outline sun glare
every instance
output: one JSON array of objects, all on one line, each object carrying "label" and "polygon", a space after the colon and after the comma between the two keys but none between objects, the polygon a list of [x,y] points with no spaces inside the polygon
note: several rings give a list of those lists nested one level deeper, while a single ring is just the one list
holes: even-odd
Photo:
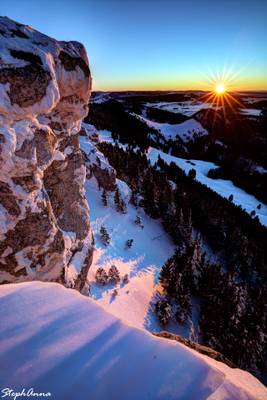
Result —
[{"label": "sun glare", "polygon": [[226,118],[226,113],[230,111],[235,112],[242,107],[242,103],[239,100],[238,96],[236,96],[233,85],[235,84],[238,74],[239,73],[233,73],[225,68],[221,73],[215,73],[210,71],[209,75],[206,75],[205,77],[209,87],[209,91],[205,92],[200,98],[205,103],[209,104],[209,108],[207,109],[207,113],[211,112],[212,114],[214,111],[214,120],[221,115],[221,111]]},{"label": "sun glare", "polygon": [[218,83],[215,87],[215,92],[220,95],[224,93],[225,93],[226,90],[225,85],[224,83]]}]

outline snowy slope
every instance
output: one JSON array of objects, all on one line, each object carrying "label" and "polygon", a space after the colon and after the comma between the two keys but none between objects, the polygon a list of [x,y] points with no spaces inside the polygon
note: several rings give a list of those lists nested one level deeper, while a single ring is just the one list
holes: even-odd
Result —
[{"label": "snowy slope", "polygon": [[[173,162],[176,164],[187,173],[190,169],[194,168],[196,171],[196,180],[204,184],[223,197],[228,198],[232,193],[234,197],[232,202],[240,206],[249,213],[254,210],[259,218],[261,224],[267,226],[267,206],[263,204],[252,195],[237,187],[230,180],[216,179],[212,179],[207,176],[209,170],[218,167],[217,165],[211,162],[196,160],[189,160],[169,155],[159,150],[150,147],[148,156],[152,163],[152,164],[156,162],[159,155],[165,162],[169,163]],[[260,211],[256,208],[260,202],[262,205]]]},{"label": "snowy slope", "polygon": [[156,129],[160,133],[167,139],[176,140],[174,139],[179,138],[186,142],[197,136],[201,136],[208,135],[208,132],[202,126],[199,122],[192,118],[185,121],[179,124],[160,123],[152,121],[144,117],[134,114],[134,116],[138,118],[144,122],[150,127]]},{"label": "snowy slope", "polygon": [[[156,289],[158,274],[162,266],[169,257],[173,255],[175,247],[171,239],[164,231],[159,221],[149,218],[140,207],[137,211],[131,204],[127,204],[127,214],[120,214],[115,209],[113,198],[115,193],[109,192],[108,207],[104,207],[101,200],[101,193],[98,189],[96,181],[92,178],[86,182],[86,196],[91,210],[90,219],[96,243],[93,263],[90,268],[88,278],[91,288],[91,296],[109,312],[131,325],[139,328],[146,327],[150,330],[160,330],[156,316],[150,312],[150,304]],[[116,265],[122,278],[125,274],[129,274],[129,283],[124,284],[100,286],[95,283],[95,272],[99,267],[103,267],[107,273],[112,264]],[[101,224],[106,227],[111,237],[111,242],[109,246],[103,245],[99,234]],[[117,180],[117,183],[126,203],[130,200],[130,190],[124,182]],[[144,228],[137,226],[134,222],[137,214],[141,217]],[[127,239],[134,239],[132,248],[125,250],[125,243]],[[118,291],[118,295],[114,297],[113,292],[116,287]]]},{"label": "snowy slope", "polygon": [[[131,191],[126,183],[117,179],[117,185],[127,205],[127,214],[121,214],[116,211],[114,203],[114,192],[108,192],[108,204],[105,208],[101,199],[102,189],[98,190],[98,185],[94,177],[86,181],[86,197],[91,211],[90,216],[91,226],[95,239],[95,249],[93,263],[90,268],[88,276],[88,282],[90,286],[90,295],[109,312],[118,317],[128,324],[140,328],[144,327],[150,331],[159,332],[162,328],[154,311],[154,303],[159,295],[158,276],[162,267],[169,257],[173,255],[175,247],[171,239],[161,226],[161,221],[149,218],[140,207],[136,208],[129,203]],[[112,264],[118,268],[121,279],[128,273],[129,281],[126,285],[121,282],[117,285],[108,284],[104,286],[98,285],[95,280],[95,275],[98,268],[102,267],[107,273]],[[172,322],[168,326],[169,331],[191,339],[198,337],[198,318],[192,318],[187,323],[182,325]],[[108,161],[102,162],[103,156],[85,136],[80,138],[80,144],[90,161],[97,154],[103,169],[108,168]],[[99,232],[102,224],[106,227],[111,238],[110,246],[103,245]],[[109,131],[99,131],[98,141],[114,142]],[[133,239],[133,247],[125,250],[125,243],[127,239]],[[134,223],[137,215],[141,217],[143,229]],[[68,267],[68,276],[72,274],[72,270]],[[114,289],[118,290],[118,295],[114,296]]]},{"label": "snowy slope", "polygon": [[267,390],[258,380],[248,373],[237,369],[232,369],[223,364],[208,358],[176,342],[155,337],[144,331],[128,327],[106,312],[93,301],[75,291],[54,283],[31,282],[19,284],[1,285],[0,290],[1,307],[0,312],[0,362],[1,366],[0,383],[1,390],[8,387],[16,391],[33,387],[35,392],[51,392],[50,400],[65,400],[87,399],[94,400],[118,399],[131,400],[156,399],[167,400],[177,399],[190,400],[261,400],[266,399]]}]

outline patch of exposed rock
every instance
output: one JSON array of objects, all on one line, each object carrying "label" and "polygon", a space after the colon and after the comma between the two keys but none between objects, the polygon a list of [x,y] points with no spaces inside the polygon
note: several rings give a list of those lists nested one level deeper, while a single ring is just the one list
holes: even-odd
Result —
[{"label": "patch of exposed rock", "polygon": [[86,168],[84,158],[79,145],[79,135],[81,120],[88,114],[88,104],[91,88],[91,78],[86,51],[79,42],[60,42],[36,31],[30,27],[19,24],[5,17],[0,17],[0,282],[8,282],[30,280],[55,280],[82,290],[92,258],[92,235],[90,230],[88,205],[84,196],[84,184],[86,177]]},{"label": "patch of exposed rock", "polygon": [[114,191],[116,188],[116,173],[115,169],[111,166],[103,154],[97,148],[97,144],[99,140],[98,133],[94,126],[86,123],[82,123],[82,127],[80,133],[80,142],[84,157],[87,170],[87,177],[90,179],[93,175],[97,181],[99,186],[103,188],[107,191]]},{"label": "patch of exposed rock", "polygon": [[192,349],[193,349],[204,355],[208,356],[214,360],[222,362],[232,368],[237,368],[234,363],[233,363],[225,357],[219,352],[211,348],[192,341],[181,336],[166,331],[163,331],[159,332],[151,332],[156,336],[177,341]]}]

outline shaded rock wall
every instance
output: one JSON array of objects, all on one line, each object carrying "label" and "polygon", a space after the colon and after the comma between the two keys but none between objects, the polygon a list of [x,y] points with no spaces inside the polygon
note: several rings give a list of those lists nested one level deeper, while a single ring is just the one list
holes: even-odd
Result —
[{"label": "shaded rock wall", "polygon": [[[89,208],[84,196],[84,184],[86,176],[86,168],[79,145],[78,134],[81,122],[88,112],[88,104],[91,88],[91,78],[86,51],[79,42],[59,42],[36,31],[30,27],[19,24],[5,17],[0,17],[0,282],[20,281],[37,279],[58,281],[82,289],[92,257],[92,238],[89,221]],[[72,268],[68,270],[71,262]]]}]

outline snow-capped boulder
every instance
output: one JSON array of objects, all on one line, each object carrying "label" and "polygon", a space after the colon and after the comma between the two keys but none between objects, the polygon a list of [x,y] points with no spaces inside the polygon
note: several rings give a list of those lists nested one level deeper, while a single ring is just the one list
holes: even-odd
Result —
[{"label": "snow-capped boulder", "polygon": [[[19,24],[5,17],[0,17],[0,251],[0,282],[18,281],[35,279],[54,280],[74,285],[81,290],[84,283],[84,276],[92,257],[91,235],[89,221],[89,208],[84,196],[84,186],[86,170],[79,144],[78,135],[82,118],[87,115],[91,86],[91,78],[86,51],[79,42],[60,42],[36,31],[30,27]],[[65,277],[69,263],[77,252],[82,254],[80,271],[67,282]]]}]

